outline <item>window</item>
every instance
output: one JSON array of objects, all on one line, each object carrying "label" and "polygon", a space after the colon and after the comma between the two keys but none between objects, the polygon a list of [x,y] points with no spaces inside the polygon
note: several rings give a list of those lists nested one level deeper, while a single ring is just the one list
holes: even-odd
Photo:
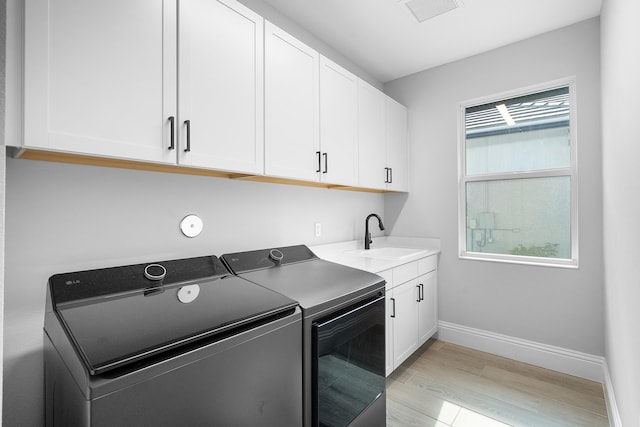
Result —
[{"label": "window", "polygon": [[560,84],[504,97],[497,101],[467,103],[461,106],[460,168],[459,233],[461,258],[559,266],[577,267],[577,186],[574,85],[571,80]]}]

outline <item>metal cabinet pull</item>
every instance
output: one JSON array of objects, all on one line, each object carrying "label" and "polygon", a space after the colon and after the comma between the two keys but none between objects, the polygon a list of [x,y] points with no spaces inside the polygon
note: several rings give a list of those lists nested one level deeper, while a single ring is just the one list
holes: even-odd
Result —
[{"label": "metal cabinet pull", "polygon": [[389,172],[389,179],[388,183],[392,183],[393,181],[393,179],[392,168],[388,168]]},{"label": "metal cabinet pull", "polygon": [[327,173],[328,171],[328,153],[324,152],[326,153],[323,153],[324,161],[324,169],[322,173]]},{"label": "metal cabinet pull", "polygon": [[317,159],[318,163],[318,167],[316,171],[317,173],[321,172],[321,153],[320,151],[316,151]]},{"label": "metal cabinet pull", "polygon": [[390,176],[390,174],[391,168],[387,167],[385,167],[385,175],[386,173],[385,179],[385,183],[391,183]]},{"label": "metal cabinet pull", "polygon": [[419,284],[420,291],[419,292],[419,297],[420,297],[419,301],[423,301],[424,299],[424,284]]},{"label": "metal cabinet pull", "polygon": [[190,142],[190,120],[185,120],[184,123],[186,126],[186,147],[184,150],[184,152],[189,152],[191,151]]},{"label": "metal cabinet pull", "polygon": [[421,290],[421,285],[419,284],[420,285],[416,285],[416,287],[418,290],[418,297],[416,301],[416,302],[420,302],[421,300],[421,295],[420,288]]},{"label": "metal cabinet pull", "polygon": [[393,318],[397,317],[396,316],[396,313],[395,298],[390,298],[390,299],[392,302],[392,313],[390,317]]},{"label": "metal cabinet pull", "polygon": [[175,119],[174,115],[169,117],[171,135],[170,136],[170,146],[167,148],[172,151],[175,147]]}]

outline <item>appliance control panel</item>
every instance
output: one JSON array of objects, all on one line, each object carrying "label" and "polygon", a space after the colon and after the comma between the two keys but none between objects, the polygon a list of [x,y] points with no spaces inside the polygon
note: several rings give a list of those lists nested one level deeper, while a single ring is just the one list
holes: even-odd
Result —
[{"label": "appliance control panel", "polygon": [[280,266],[295,263],[318,259],[318,257],[305,245],[297,245],[293,246],[273,248],[226,254],[221,257],[225,264],[233,273],[238,274]]},{"label": "appliance control panel", "polygon": [[53,301],[56,304],[85,299],[98,297],[144,289],[161,290],[162,286],[177,283],[192,281],[205,278],[213,279],[230,275],[229,271],[217,257],[213,256],[200,257],[123,266],[59,274],[49,277],[49,284]]}]

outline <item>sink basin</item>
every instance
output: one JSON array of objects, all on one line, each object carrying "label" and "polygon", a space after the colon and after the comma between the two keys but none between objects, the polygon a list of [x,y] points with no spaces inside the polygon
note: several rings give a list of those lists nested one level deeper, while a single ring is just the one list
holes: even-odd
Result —
[{"label": "sink basin", "polygon": [[373,258],[378,258],[399,260],[405,258],[413,256],[425,251],[424,249],[394,247],[383,247],[381,248],[376,248],[368,250],[354,250],[345,252],[346,254],[351,255]]}]

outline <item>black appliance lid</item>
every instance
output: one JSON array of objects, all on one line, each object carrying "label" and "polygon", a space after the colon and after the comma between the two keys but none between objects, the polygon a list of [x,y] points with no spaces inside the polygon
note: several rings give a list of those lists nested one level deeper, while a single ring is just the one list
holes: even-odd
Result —
[{"label": "black appliance lid", "polygon": [[384,288],[385,280],[376,274],[320,259],[307,246],[300,245],[275,249],[284,255],[280,263],[270,257],[274,249],[265,249],[240,253],[225,254],[221,257],[233,272],[248,280],[282,294],[298,302],[305,312],[305,317],[363,296],[368,293]]},{"label": "black appliance lid", "polygon": [[52,276],[49,283],[54,309],[91,374],[99,374],[189,343],[212,336],[295,307],[296,302],[280,294],[231,275],[217,257],[204,257],[69,273]]}]

